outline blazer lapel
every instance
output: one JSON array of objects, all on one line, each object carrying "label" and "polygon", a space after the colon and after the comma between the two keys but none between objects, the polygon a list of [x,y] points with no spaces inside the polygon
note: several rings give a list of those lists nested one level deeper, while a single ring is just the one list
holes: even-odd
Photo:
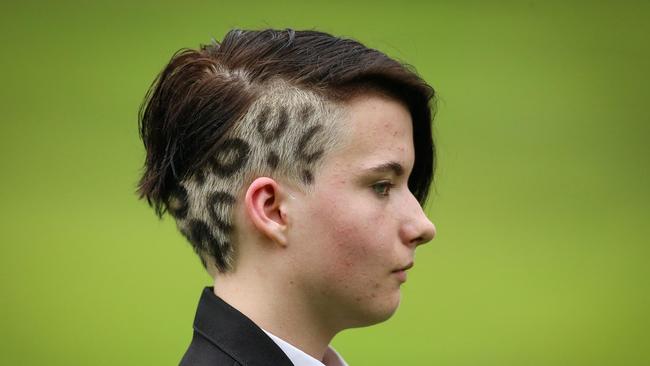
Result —
[{"label": "blazer lapel", "polygon": [[214,294],[213,287],[205,287],[202,293],[194,322],[194,329],[212,342],[244,366],[294,366],[283,351],[250,319]]}]

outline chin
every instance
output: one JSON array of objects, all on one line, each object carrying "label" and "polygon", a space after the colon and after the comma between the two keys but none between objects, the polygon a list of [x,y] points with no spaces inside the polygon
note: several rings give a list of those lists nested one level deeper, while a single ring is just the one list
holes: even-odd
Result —
[{"label": "chin", "polygon": [[369,326],[383,322],[391,318],[399,307],[400,299],[400,293],[398,290],[397,295],[384,298],[382,302],[375,298],[373,298],[374,302],[370,303],[365,309],[359,309],[357,316],[353,320],[352,328]]}]

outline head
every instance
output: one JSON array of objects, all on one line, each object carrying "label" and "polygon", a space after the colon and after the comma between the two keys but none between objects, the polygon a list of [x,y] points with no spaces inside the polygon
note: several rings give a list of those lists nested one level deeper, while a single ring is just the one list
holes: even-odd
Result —
[{"label": "head", "polygon": [[[357,42],[314,31],[233,31],[220,42],[177,53],[154,82],[141,108],[140,127],[147,154],[139,191],[161,216],[168,211],[212,275],[235,273],[238,267],[255,260],[281,271],[317,305],[326,312],[328,304],[340,304],[360,312],[338,320],[349,325],[353,318],[361,325],[383,320],[395,310],[400,295],[385,286],[399,287],[399,278],[392,272],[412,262],[416,246],[433,238],[434,228],[422,211],[435,167],[435,150],[431,134],[433,89],[408,67]],[[377,278],[383,272],[393,283]],[[374,302],[370,309],[358,305]]]}]

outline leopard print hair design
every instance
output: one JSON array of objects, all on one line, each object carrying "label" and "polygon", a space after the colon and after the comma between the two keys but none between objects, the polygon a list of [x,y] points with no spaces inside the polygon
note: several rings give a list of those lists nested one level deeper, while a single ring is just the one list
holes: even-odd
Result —
[{"label": "leopard print hair design", "polygon": [[204,266],[209,270],[209,262],[220,272],[228,272],[235,267],[237,244],[233,242],[233,210],[237,202],[243,199],[245,189],[256,177],[265,176],[282,179],[308,192],[315,179],[319,167],[327,153],[339,146],[343,131],[337,126],[345,116],[344,108],[313,93],[278,82],[266,88],[267,92],[260,97],[226,135],[217,153],[205,167],[180,183],[180,187],[169,198],[168,209],[175,219],[179,229],[199,255]]}]

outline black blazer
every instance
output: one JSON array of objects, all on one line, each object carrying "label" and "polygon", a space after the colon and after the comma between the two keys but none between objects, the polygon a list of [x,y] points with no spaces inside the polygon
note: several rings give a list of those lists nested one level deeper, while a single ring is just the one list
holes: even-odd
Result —
[{"label": "black blazer", "polygon": [[211,286],[203,289],[194,321],[194,328],[192,341],[180,362],[180,366],[293,366],[292,362],[270,337],[250,319],[215,295]]}]

